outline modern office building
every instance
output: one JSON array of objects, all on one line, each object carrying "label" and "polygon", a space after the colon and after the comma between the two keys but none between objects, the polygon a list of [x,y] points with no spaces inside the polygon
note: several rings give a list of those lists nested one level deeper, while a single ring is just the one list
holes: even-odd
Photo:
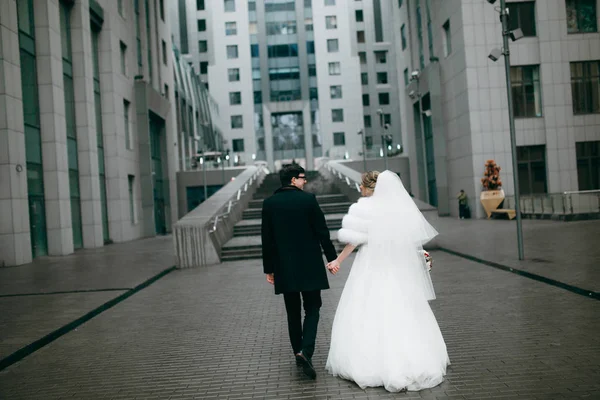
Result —
[{"label": "modern office building", "polygon": [[0,189],[0,265],[19,265],[43,255],[67,255],[80,248],[95,248],[111,242],[119,242],[166,233],[177,218],[175,176],[178,165],[176,121],[173,103],[174,78],[170,29],[165,18],[165,0],[1,0],[0,5]]},{"label": "modern office building", "polygon": [[360,70],[355,33],[352,28],[355,22],[355,10],[344,1],[275,0],[253,1],[231,0],[201,1],[180,0],[171,5],[174,38],[183,55],[201,73],[220,108],[226,127],[223,133],[225,149],[230,151],[231,158],[239,164],[248,163],[254,160],[266,160],[273,168],[287,161],[295,160],[312,169],[318,157],[357,158],[361,150],[361,137],[356,133],[363,128]]},{"label": "modern office building", "polygon": [[[351,8],[352,17],[351,34],[356,43],[360,64],[360,79],[362,87],[362,94],[363,114],[367,155],[371,157],[382,157],[381,150],[388,146],[387,152],[391,155],[401,153],[404,149],[402,145],[404,143],[400,102],[400,94],[404,92],[403,86],[398,84],[399,80],[398,69],[396,65],[398,59],[396,41],[400,39],[397,34],[398,26],[395,19],[398,3],[393,0],[374,0],[344,1],[338,0],[340,4]],[[391,135],[391,144],[382,144],[382,135]]]},{"label": "modern office building", "polygon": [[[414,194],[436,205],[442,214],[458,214],[456,195],[461,188],[466,191],[478,216],[484,215],[478,205],[485,160],[493,159],[502,169],[503,188],[509,197],[514,193],[507,95],[503,56],[496,63],[487,57],[493,49],[502,49],[502,35],[498,12],[487,1],[435,0],[395,0],[394,17],[397,29],[397,66],[404,92],[400,99],[408,130],[407,141],[411,162],[411,181]],[[600,25],[597,0],[508,1],[511,30],[521,28],[525,37],[510,43],[512,92],[516,131],[519,188],[522,195],[538,195],[543,198],[569,191],[600,189]]]}]

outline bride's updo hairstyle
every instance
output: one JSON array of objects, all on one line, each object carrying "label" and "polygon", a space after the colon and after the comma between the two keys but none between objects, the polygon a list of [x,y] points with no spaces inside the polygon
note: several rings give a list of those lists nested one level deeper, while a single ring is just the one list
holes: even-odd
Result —
[{"label": "bride's updo hairstyle", "polygon": [[369,171],[362,174],[362,178],[361,185],[370,193],[368,194],[372,194],[375,188],[378,177],[380,173],[381,172],[375,171]]}]

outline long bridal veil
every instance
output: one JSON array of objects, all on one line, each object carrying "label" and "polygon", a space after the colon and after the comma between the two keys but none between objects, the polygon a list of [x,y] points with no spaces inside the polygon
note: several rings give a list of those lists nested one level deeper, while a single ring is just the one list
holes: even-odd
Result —
[{"label": "long bridal veil", "polygon": [[374,214],[368,234],[368,257],[371,262],[394,276],[399,277],[402,284],[402,290],[417,300],[423,297],[428,300],[435,300],[435,293],[422,251],[422,246],[439,234],[429,223],[422,214],[404,187],[400,178],[394,173],[390,171],[384,171],[379,175],[372,199]]}]

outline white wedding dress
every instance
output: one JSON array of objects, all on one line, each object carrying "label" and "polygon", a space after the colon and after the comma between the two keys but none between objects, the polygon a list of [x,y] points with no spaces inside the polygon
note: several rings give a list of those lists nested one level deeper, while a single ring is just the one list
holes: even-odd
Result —
[{"label": "white wedding dress", "polygon": [[438,234],[424,218],[406,191],[397,175],[387,170],[379,175],[373,196],[361,199],[351,207],[338,234],[338,240],[360,246],[342,294],[333,323],[330,348],[326,368],[331,374],[353,381],[362,388],[382,386],[389,391],[394,392],[404,390],[416,391],[436,386],[443,381],[449,361],[445,343],[428,301],[436,298],[422,252],[422,245]]}]

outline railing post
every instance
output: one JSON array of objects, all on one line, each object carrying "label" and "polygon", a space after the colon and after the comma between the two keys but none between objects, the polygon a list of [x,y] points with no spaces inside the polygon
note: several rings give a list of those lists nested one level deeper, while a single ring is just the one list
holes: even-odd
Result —
[{"label": "railing post", "polygon": [[569,194],[570,208],[571,213],[572,215],[574,210],[573,207],[573,203],[572,194]]}]

